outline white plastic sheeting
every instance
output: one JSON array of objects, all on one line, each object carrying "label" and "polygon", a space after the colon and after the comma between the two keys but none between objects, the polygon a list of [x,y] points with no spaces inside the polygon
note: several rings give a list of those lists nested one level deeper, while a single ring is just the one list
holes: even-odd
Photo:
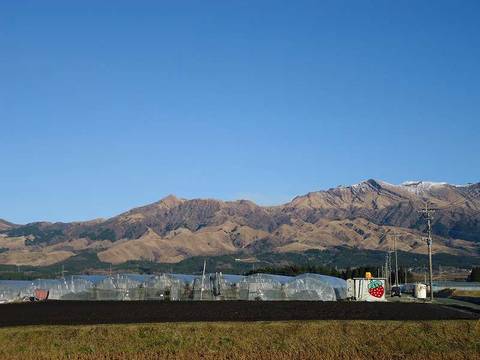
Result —
[{"label": "white plastic sheeting", "polygon": [[292,277],[258,273],[245,277],[240,283],[240,290],[239,294],[241,300],[285,300],[284,285],[293,280]]},{"label": "white plastic sheeting", "polygon": [[118,274],[110,276],[98,275],[87,275],[71,276],[60,279],[40,279],[32,281],[0,281],[0,302],[6,302],[19,300],[27,296],[32,296],[36,288],[50,291],[49,299],[64,300],[190,300],[294,300],[333,301],[346,298],[346,282],[341,279],[329,276],[314,274],[303,274],[295,277],[266,274],[256,274],[245,276],[214,273],[202,275],[168,274],[152,275],[124,274]]},{"label": "white plastic sheeting", "polygon": [[266,274],[254,274],[243,279],[240,283],[240,300],[300,300],[323,301],[333,301],[346,298],[346,282],[342,279],[316,274],[303,274],[296,277],[281,276]]},{"label": "white plastic sheeting", "polygon": [[9,302],[18,299],[20,299],[26,296],[32,296],[35,288],[32,281],[3,280],[0,280],[0,303]]},{"label": "white plastic sheeting", "polygon": [[337,299],[346,299],[347,297],[347,284],[345,280],[337,277],[330,276],[318,274],[306,273],[308,274],[303,274],[296,277],[298,278],[304,276],[314,277],[315,278],[329,285],[334,289],[335,295]]},{"label": "white plastic sheeting", "polygon": [[314,274],[304,274],[299,276],[298,276],[293,280],[289,282],[285,285],[285,294],[286,298],[294,300],[308,300],[329,301],[333,301],[337,300],[334,288],[327,282]]}]

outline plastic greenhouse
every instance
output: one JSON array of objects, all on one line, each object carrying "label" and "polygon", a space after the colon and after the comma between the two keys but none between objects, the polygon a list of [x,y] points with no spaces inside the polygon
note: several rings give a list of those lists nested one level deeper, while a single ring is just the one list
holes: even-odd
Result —
[{"label": "plastic greenhouse", "polygon": [[0,280],[0,303],[9,302],[18,299],[20,299],[26,296],[31,296],[33,293],[35,288],[32,281],[27,281],[5,280]]},{"label": "plastic greenhouse", "polygon": [[296,277],[285,285],[285,294],[286,298],[294,300],[304,300],[335,301],[336,299],[335,289],[327,282],[318,277],[313,274],[304,274]]},{"label": "plastic greenhouse", "polygon": [[62,279],[42,279],[31,281],[12,281],[6,280],[0,281],[0,303],[16,301],[20,301],[25,297],[31,297],[36,289],[49,290],[49,299],[62,300],[114,300],[123,301],[146,300],[169,300],[173,301],[186,300],[245,300],[284,301],[293,300],[334,301],[346,298],[347,285],[345,280],[329,276],[314,274],[304,274],[294,277],[265,274],[254,274],[249,276],[231,275],[216,273],[202,275],[166,274],[154,275],[120,274],[111,276],[89,275],[70,276]]}]

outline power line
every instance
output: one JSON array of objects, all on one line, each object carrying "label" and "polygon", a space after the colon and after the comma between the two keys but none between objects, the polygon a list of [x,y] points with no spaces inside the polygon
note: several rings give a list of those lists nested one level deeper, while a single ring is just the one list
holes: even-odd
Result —
[{"label": "power line", "polygon": [[[447,235],[451,233],[457,234],[472,235],[476,236],[480,236],[480,234],[478,233],[471,232],[460,230],[456,230],[451,229],[447,230],[448,234]],[[438,236],[442,236],[444,235],[440,235]]]},{"label": "power line", "polygon": [[[473,192],[472,189],[466,189],[466,193],[462,194],[463,196],[454,201],[440,207],[435,208],[435,210],[440,211],[459,205],[464,202],[475,200],[480,200],[480,192]],[[414,200],[413,203],[417,202],[419,200]]]},{"label": "power line", "polygon": [[398,286],[399,284],[398,267],[398,259],[397,255],[396,240],[396,234],[395,232],[393,233],[394,239],[394,246],[395,264],[395,286]]},{"label": "power line", "polygon": [[419,211],[427,220],[427,237],[422,237],[427,243],[428,247],[429,267],[429,277],[430,295],[430,299],[433,303],[433,277],[432,254],[432,228],[431,223],[433,219],[433,214],[436,210],[429,208],[427,201],[425,204],[425,208]]},{"label": "power line", "polygon": [[448,208],[455,207],[457,205],[459,205],[467,201],[469,199],[464,198],[460,198],[448,204],[438,208],[435,209],[438,210],[443,210]]}]

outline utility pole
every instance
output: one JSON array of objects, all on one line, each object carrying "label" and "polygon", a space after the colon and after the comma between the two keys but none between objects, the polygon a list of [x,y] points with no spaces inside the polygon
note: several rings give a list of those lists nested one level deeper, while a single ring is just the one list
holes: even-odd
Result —
[{"label": "utility pole", "polygon": [[392,283],[392,251],[390,251],[388,257],[388,267],[389,285],[389,289],[391,293]]},{"label": "utility pole", "polygon": [[427,237],[422,237],[427,243],[428,247],[429,267],[429,276],[430,296],[430,300],[433,301],[433,278],[432,255],[432,234],[431,223],[433,219],[432,214],[436,211],[428,207],[428,202],[425,203],[425,209],[418,211],[426,218],[427,222]]},{"label": "utility pole", "polygon": [[204,299],[203,298],[204,281],[205,279],[206,262],[206,259],[205,258],[204,263],[202,275],[201,286],[200,296],[200,300]]},{"label": "utility pole", "polygon": [[395,232],[393,233],[394,237],[394,245],[395,263],[395,286],[398,286],[399,284],[398,267],[398,259],[397,255],[396,240],[396,234]]},{"label": "utility pole", "polygon": [[386,252],[385,264],[385,268],[386,290],[389,290],[390,288],[391,274],[391,265],[390,256],[390,252]]}]

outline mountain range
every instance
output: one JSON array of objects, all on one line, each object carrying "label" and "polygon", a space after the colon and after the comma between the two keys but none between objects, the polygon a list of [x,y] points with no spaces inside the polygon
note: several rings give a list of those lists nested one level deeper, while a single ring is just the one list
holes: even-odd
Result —
[{"label": "mountain range", "polygon": [[425,241],[426,221],[420,211],[426,204],[434,209],[433,230],[433,252],[461,256],[480,257],[480,183],[464,185],[418,181],[412,181],[397,185],[371,179],[351,186],[341,186],[296,197],[288,203],[277,206],[260,206],[248,200],[224,201],[209,199],[182,199],[171,195],[155,203],[134,209],[108,219],[66,223],[36,222],[23,225],[14,224],[0,219],[0,264],[44,266],[64,261],[73,256],[87,252],[95,254],[101,262],[119,264],[131,260],[145,260],[163,263],[175,263],[193,256],[210,256],[228,254],[253,257],[260,253],[302,252],[313,249],[323,250],[343,246],[359,249],[390,251],[396,238],[396,248],[405,252],[425,254],[428,248]]}]

